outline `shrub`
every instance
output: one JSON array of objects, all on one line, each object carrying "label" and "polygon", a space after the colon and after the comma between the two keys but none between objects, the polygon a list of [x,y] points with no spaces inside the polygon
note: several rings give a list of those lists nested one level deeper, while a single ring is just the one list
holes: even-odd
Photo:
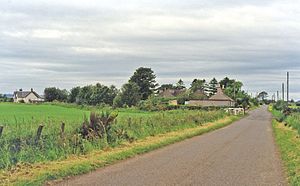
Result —
[{"label": "shrub", "polygon": [[286,121],[288,125],[289,126],[296,130],[297,130],[297,131],[300,136],[300,113],[295,113],[291,114],[291,115],[287,117]]},{"label": "shrub", "polygon": [[168,102],[163,101],[163,100],[164,99],[153,96],[150,96],[147,100],[141,101],[138,106],[138,107],[140,110],[149,111],[158,111],[167,110],[167,108]]},{"label": "shrub", "polygon": [[85,120],[80,130],[80,133],[83,138],[88,139],[102,138],[107,137],[108,141],[109,139],[112,126],[111,128],[111,126],[116,118],[117,118],[118,114],[116,113],[111,112],[107,111],[102,111],[101,113],[91,112],[89,120],[85,119]]},{"label": "shrub", "polygon": [[280,100],[282,101],[277,101],[274,105],[274,107],[276,110],[283,111],[287,109],[288,107],[288,103],[284,101]]}]

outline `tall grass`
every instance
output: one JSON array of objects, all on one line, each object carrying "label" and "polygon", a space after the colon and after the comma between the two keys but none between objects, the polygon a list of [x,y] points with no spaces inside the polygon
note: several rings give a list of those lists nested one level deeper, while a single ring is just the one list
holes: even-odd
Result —
[{"label": "tall grass", "polygon": [[[130,142],[147,137],[197,126],[223,118],[226,114],[222,110],[210,111],[202,111],[178,110],[159,112],[136,112],[133,110],[121,110],[117,118],[112,125],[109,141],[104,137],[92,139],[86,139],[81,136],[79,131],[85,118],[89,116],[90,111],[71,107],[63,107],[56,105],[33,105],[11,104],[0,104],[0,124],[5,124],[4,134],[0,139],[0,169],[8,169],[19,163],[28,163],[43,162],[67,158],[69,155],[84,154],[94,150],[100,150],[109,147],[115,147],[126,141]],[[41,138],[38,142],[35,139],[36,131],[40,123],[44,123],[44,128]],[[60,129],[62,121],[66,124],[65,134],[62,137]]]},{"label": "tall grass", "polygon": [[278,122],[285,122],[285,123],[288,127],[292,127],[293,129],[297,130],[297,131],[300,136],[300,111],[299,113],[298,108],[296,109],[288,115],[285,115],[283,112],[283,110],[276,110],[274,106],[271,110],[272,113],[275,118]]},{"label": "tall grass", "polygon": [[294,113],[292,114],[286,118],[286,121],[289,126],[298,131],[299,136],[300,134],[300,113]]}]

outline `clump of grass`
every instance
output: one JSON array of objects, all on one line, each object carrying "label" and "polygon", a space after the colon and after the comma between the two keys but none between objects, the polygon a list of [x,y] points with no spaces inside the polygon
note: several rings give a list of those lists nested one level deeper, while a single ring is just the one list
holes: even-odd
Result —
[{"label": "clump of grass", "polygon": [[289,126],[296,130],[297,130],[299,136],[300,134],[300,113],[294,113],[292,114],[286,118],[286,121],[288,125]]}]

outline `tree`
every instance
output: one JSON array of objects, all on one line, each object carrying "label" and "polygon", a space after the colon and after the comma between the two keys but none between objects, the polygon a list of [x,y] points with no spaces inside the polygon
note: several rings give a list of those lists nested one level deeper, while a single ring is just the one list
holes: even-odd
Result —
[{"label": "tree", "polygon": [[249,96],[243,91],[242,90],[243,83],[234,79],[230,79],[227,77],[224,78],[224,79],[220,81],[220,83],[221,87],[225,89],[224,92],[225,94],[234,99],[240,98],[244,98]]},{"label": "tree", "polygon": [[89,86],[85,86],[81,88],[79,93],[77,97],[78,98],[77,102],[78,100],[78,104],[85,104],[89,105],[91,104],[91,100],[90,100],[93,94],[93,86],[91,85],[87,85]]},{"label": "tree", "polygon": [[199,79],[194,79],[191,85],[190,89],[192,92],[196,92],[198,90],[202,90],[204,93],[205,88],[205,84],[206,80],[204,78],[203,80]]},{"label": "tree", "polygon": [[136,106],[139,102],[141,100],[141,96],[139,92],[140,88],[136,83],[131,82],[129,83],[124,84],[122,88],[121,87],[121,92],[115,97],[114,102],[114,106],[117,107],[122,107],[125,105],[132,107],[130,106]]},{"label": "tree", "polygon": [[78,85],[78,87],[75,87],[70,90],[70,95],[69,93],[68,101],[69,103],[73,103],[77,102],[78,96],[80,92],[80,88],[81,89]]},{"label": "tree", "polygon": [[51,102],[55,100],[60,101],[62,102],[67,101],[68,95],[68,91],[64,89],[62,90],[58,89],[60,88],[52,87],[48,87],[50,88],[45,88],[44,92],[45,98],[46,101]]},{"label": "tree", "polygon": [[154,91],[158,84],[157,84],[155,79],[156,77],[156,76],[151,68],[150,68],[141,67],[136,70],[131,78],[130,77],[129,83],[135,83],[139,88],[139,90],[138,91],[142,100],[146,100],[150,95],[154,93]]},{"label": "tree", "polygon": [[108,92],[107,93],[107,101],[109,105],[113,105],[113,102],[115,98],[119,93],[119,90],[115,87],[117,86],[111,85],[109,88]]},{"label": "tree", "polygon": [[55,101],[53,100],[57,99],[58,95],[57,94],[57,89],[54,87],[48,87],[50,88],[45,88],[44,92],[45,100],[45,101],[50,102]]},{"label": "tree", "polygon": [[257,97],[259,99],[263,101],[268,97],[268,93],[264,91],[263,91],[259,93]]},{"label": "tree", "polygon": [[244,111],[244,116],[246,114],[246,110],[248,107],[249,105],[250,107],[250,103],[249,98],[245,97],[246,98],[242,98],[241,103],[241,105]]},{"label": "tree", "polygon": [[58,97],[57,100],[63,102],[67,102],[68,97],[69,93],[66,89],[60,90],[61,89],[57,89],[58,93]]},{"label": "tree", "polygon": [[118,91],[115,86],[108,87],[99,83],[98,82],[95,86],[91,85],[86,86],[80,89],[80,90],[76,98],[79,104],[98,105],[105,104],[112,105],[113,103],[114,98],[117,96],[118,92]]},{"label": "tree", "polygon": [[182,79],[178,79],[180,80],[176,83],[176,89],[182,89],[186,88]]},{"label": "tree", "polygon": [[224,79],[220,81],[220,85],[223,86],[221,87],[225,89],[233,84],[235,80],[231,80],[227,77],[224,78]]},{"label": "tree", "polygon": [[157,89],[160,90],[173,89],[176,87],[172,85],[174,84],[163,84]]},{"label": "tree", "polygon": [[216,95],[217,90],[218,82],[214,77],[209,83],[207,89],[207,94],[210,96],[214,95],[215,93]]}]

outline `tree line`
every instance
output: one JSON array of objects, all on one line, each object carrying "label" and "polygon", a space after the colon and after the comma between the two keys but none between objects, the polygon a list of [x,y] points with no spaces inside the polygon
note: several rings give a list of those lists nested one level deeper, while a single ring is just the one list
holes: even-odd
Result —
[{"label": "tree line", "polygon": [[108,105],[117,107],[134,106],[138,105],[142,101],[144,101],[156,94],[158,90],[173,89],[186,89],[185,94],[181,95],[184,99],[188,99],[186,94],[192,95],[193,92],[199,91],[203,91],[208,97],[216,94],[218,83],[224,88],[225,94],[232,98],[243,98],[248,96],[242,89],[243,83],[227,77],[219,82],[214,78],[208,82],[204,79],[195,79],[193,80],[189,89],[187,89],[184,83],[181,79],[174,85],[172,84],[162,84],[160,87],[156,81],[156,76],[154,72],[151,68],[139,67],[129,79],[128,82],[123,85],[119,91],[114,85],[108,86],[98,83],[95,85],[89,85],[81,87],[74,87],[69,91],[65,89],[61,89],[54,87],[49,87],[44,90],[45,101],[50,102],[55,101],[72,103],[90,105]]},{"label": "tree line", "polygon": [[155,90],[158,85],[156,82],[156,76],[151,68],[139,67],[130,78],[127,83],[123,85],[119,91],[114,85],[108,86],[98,83],[95,85],[89,85],[82,87],[75,87],[68,91],[65,89],[61,89],[54,87],[49,87],[44,90],[45,101],[50,102],[56,101],[80,104],[93,105],[107,105],[119,107],[128,106],[134,106],[138,104],[142,100],[146,100],[150,95],[154,94]]}]

